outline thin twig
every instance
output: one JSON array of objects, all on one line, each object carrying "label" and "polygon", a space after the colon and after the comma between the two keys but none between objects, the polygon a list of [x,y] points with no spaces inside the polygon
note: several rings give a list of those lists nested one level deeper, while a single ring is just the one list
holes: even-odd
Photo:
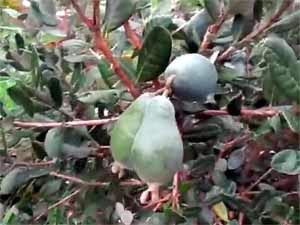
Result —
[{"label": "thin twig", "polygon": [[236,138],[231,141],[224,144],[224,147],[220,153],[219,158],[224,158],[225,156],[226,155],[234,148],[242,144],[244,144],[249,141],[251,137],[250,134],[246,134],[242,136]]},{"label": "thin twig", "polygon": [[42,213],[35,218],[34,221],[37,221],[44,215],[49,211],[61,205],[70,200],[82,191],[82,188],[80,188],[76,190],[64,198],[52,205],[47,208],[47,211]]},{"label": "thin twig", "polygon": [[74,8],[77,12],[80,18],[90,30],[90,31],[94,33],[95,49],[103,54],[108,61],[110,63],[111,63],[114,71],[118,76],[119,78],[128,89],[132,95],[134,97],[138,97],[140,94],[139,90],[135,87],[134,83],[128,78],[128,76],[119,63],[114,57],[112,52],[107,42],[104,38],[101,33],[100,20],[100,16],[96,15],[99,9],[96,6],[97,3],[99,7],[99,0],[95,0],[94,3],[94,15],[95,23],[97,24],[93,24],[90,19],[86,17],[81,8],[76,0],[71,0],[71,2]]},{"label": "thin twig", "polygon": [[63,127],[67,127],[86,126],[91,126],[102,125],[114,122],[115,121],[119,118],[117,117],[113,117],[108,119],[90,120],[80,120],[76,121],[58,122],[32,122],[18,121],[14,121],[14,126],[20,127],[23,128],[44,128]]},{"label": "thin twig", "polygon": [[250,191],[258,184],[270,174],[273,170],[272,168],[271,168],[267,170],[262,176],[257,179],[255,183],[253,183],[250,187],[245,190],[245,192],[249,192]]},{"label": "thin twig", "polygon": [[[280,111],[273,108],[267,107],[268,108],[254,109],[255,110],[251,109],[243,108],[241,111],[241,117],[256,117],[260,118],[271,117],[277,115],[279,112]],[[225,110],[207,110],[199,113],[197,114],[201,115],[218,116],[225,116],[230,114]]]}]

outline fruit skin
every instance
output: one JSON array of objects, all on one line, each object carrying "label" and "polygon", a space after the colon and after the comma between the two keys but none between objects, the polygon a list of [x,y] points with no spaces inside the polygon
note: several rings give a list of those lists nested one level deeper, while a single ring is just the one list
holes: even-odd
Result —
[{"label": "fruit skin", "polygon": [[181,169],[183,158],[183,145],[181,136],[178,130],[175,118],[175,111],[171,102],[164,96],[155,96],[149,100],[149,102],[146,107],[142,124],[136,135],[133,146],[132,155],[133,157],[134,169],[140,178],[150,186],[153,184],[162,185],[168,183],[176,172]]},{"label": "fruit skin", "polygon": [[136,134],[141,126],[144,115],[145,108],[148,101],[151,97],[151,94],[146,93],[137,98],[122,114],[119,119],[115,124],[111,134],[110,146],[111,146],[112,155],[115,161],[124,168],[133,169],[132,158],[132,147]]},{"label": "fruit skin", "polygon": [[186,54],[178,57],[170,63],[166,69],[164,74],[165,78],[167,78],[172,75],[177,75],[173,81],[171,86],[175,96],[182,100],[187,101],[197,101],[203,103],[206,101],[208,96],[214,95],[217,87],[218,74],[214,65],[205,57],[199,54],[193,53],[195,54]]}]

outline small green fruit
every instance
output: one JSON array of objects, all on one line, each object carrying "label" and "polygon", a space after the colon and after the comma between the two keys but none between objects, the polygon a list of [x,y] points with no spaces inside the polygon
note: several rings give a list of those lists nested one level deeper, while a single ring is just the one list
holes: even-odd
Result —
[{"label": "small green fruit", "polygon": [[171,62],[165,71],[165,79],[172,75],[176,76],[172,83],[172,89],[175,96],[182,100],[189,101],[197,101],[202,103],[206,101],[208,96],[214,95],[217,87],[218,74],[214,65],[205,57],[199,54],[186,54],[176,58],[175,60]]},{"label": "small green fruit", "polygon": [[125,112],[123,112],[119,119],[115,124],[113,129],[111,133],[111,139],[110,143],[113,159],[127,169],[134,169],[131,161],[132,155],[131,151],[132,147],[136,134],[141,126],[144,115],[145,108],[148,101],[152,96],[149,94],[143,94],[138,98],[127,108]]},{"label": "small green fruit", "polygon": [[171,102],[164,96],[155,96],[148,101],[141,126],[137,133],[134,141],[132,153],[134,169],[140,178],[145,182],[149,184],[153,183],[160,185],[168,183],[173,177],[176,172],[181,169],[183,158],[183,145],[181,136],[178,130],[175,118],[175,111]]}]

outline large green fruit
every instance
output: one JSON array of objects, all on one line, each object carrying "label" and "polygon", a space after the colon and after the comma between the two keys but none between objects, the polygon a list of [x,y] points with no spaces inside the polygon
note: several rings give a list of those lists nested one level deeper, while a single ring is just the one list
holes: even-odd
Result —
[{"label": "large green fruit", "polygon": [[133,159],[134,169],[140,178],[148,184],[153,183],[161,185],[170,181],[175,173],[182,167],[183,153],[183,145],[181,137],[176,124],[174,107],[170,101],[165,96],[155,96],[149,100],[145,110],[142,124],[136,135],[133,146],[132,155]]},{"label": "large green fruit", "polygon": [[146,93],[142,95],[138,98],[127,108],[125,112],[123,112],[119,119],[115,124],[113,129],[111,133],[111,139],[110,144],[113,157],[115,161],[119,163],[123,166],[128,169],[133,169],[132,160],[131,162],[132,155],[131,151],[132,147],[136,134],[141,126],[144,115],[145,108],[148,101],[151,97],[151,95]]},{"label": "large green fruit", "polygon": [[199,54],[186,54],[176,58],[175,60],[170,63],[166,70],[164,74],[166,78],[172,75],[176,76],[172,84],[172,89],[175,96],[182,100],[189,101],[197,101],[202,103],[206,101],[208,96],[214,95],[217,87],[218,74],[214,65],[205,57]]}]

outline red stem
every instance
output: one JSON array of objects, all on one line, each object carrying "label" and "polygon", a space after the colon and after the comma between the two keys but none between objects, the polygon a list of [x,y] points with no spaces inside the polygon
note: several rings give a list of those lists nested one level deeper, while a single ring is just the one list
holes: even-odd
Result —
[{"label": "red stem", "polygon": [[129,79],[127,75],[121,67],[117,60],[114,58],[110,48],[108,44],[101,34],[100,25],[100,23],[99,0],[94,0],[93,6],[94,8],[94,12],[93,21],[92,21],[86,17],[81,8],[78,4],[76,0],[71,0],[72,3],[80,18],[86,25],[90,30],[90,31],[94,33],[95,45],[96,50],[102,52],[105,57],[112,65],[115,72],[119,77],[120,79],[128,89],[132,95],[135,98],[139,96],[140,94],[139,90],[135,87],[134,83]]},{"label": "red stem", "polygon": [[137,35],[131,28],[130,23],[129,25],[129,21],[127,21],[123,24],[125,31],[126,35],[129,41],[136,49],[140,49],[142,48],[142,44],[140,39]]},{"label": "red stem", "polygon": [[226,19],[227,15],[228,14],[223,14],[222,16],[221,14],[218,20],[215,24],[209,26],[207,30],[203,40],[200,47],[200,52],[211,48],[211,43],[213,38],[219,31]]},{"label": "red stem", "polygon": [[[267,117],[271,117],[276,115],[280,112],[279,111],[272,108],[264,108],[255,110],[249,109],[245,109],[245,108],[241,110],[241,116],[244,117],[260,117],[262,118]],[[229,115],[229,113],[225,110],[207,110],[203,112],[200,112],[199,115],[220,116],[222,116]]]}]

